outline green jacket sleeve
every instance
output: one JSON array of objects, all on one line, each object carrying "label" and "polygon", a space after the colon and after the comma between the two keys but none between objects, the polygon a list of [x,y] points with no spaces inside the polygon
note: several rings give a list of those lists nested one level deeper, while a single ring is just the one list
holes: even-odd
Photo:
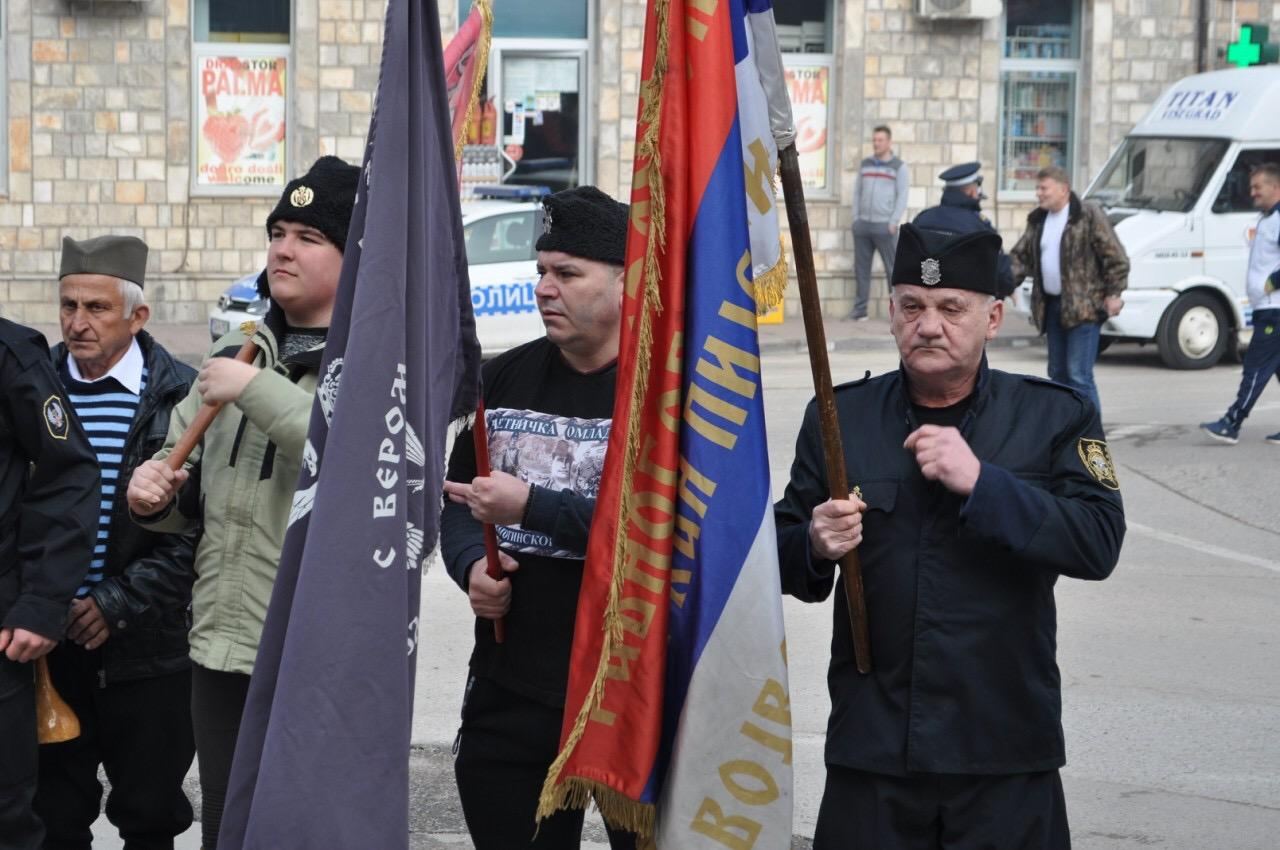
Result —
[{"label": "green jacket sleeve", "polygon": [[254,425],[265,433],[279,448],[282,453],[297,461],[301,460],[306,439],[314,395],[273,369],[263,369],[247,385],[235,403]]},{"label": "green jacket sleeve", "polygon": [[[193,504],[200,504],[198,499],[183,500],[180,494],[166,509],[150,516],[140,517],[130,511],[132,519],[140,525],[152,531],[179,534],[190,533],[199,527],[200,516],[186,516],[181,507],[184,501]],[[203,404],[194,384],[185,398],[173,408],[164,446],[152,459],[162,461],[169,456],[178,440]],[[182,467],[192,474],[185,487],[199,487],[199,476],[202,457],[203,443],[198,443]]]}]

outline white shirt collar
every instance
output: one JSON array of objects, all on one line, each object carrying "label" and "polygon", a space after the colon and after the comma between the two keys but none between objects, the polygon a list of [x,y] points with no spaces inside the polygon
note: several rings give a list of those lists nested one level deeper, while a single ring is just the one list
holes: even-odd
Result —
[{"label": "white shirt collar", "polygon": [[142,388],[142,376],[144,365],[144,356],[135,337],[125,355],[105,374],[94,381],[83,377],[74,358],[68,352],[67,359],[68,371],[72,379],[84,383],[95,383],[112,377],[134,395],[140,395]]}]

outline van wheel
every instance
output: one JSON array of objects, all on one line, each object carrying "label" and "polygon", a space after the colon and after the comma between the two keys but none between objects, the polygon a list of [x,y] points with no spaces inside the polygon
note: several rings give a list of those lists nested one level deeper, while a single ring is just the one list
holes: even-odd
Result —
[{"label": "van wheel", "polygon": [[1098,345],[1098,354],[1100,355],[1108,349],[1115,341],[1116,337],[1105,335],[1100,335]]},{"label": "van wheel", "polygon": [[1162,360],[1169,368],[1185,370],[1208,368],[1216,364],[1225,353],[1231,334],[1226,312],[1216,298],[1203,292],[1190,292],[1181,296],[1166,310],[1157,333],[1157,342]]}]

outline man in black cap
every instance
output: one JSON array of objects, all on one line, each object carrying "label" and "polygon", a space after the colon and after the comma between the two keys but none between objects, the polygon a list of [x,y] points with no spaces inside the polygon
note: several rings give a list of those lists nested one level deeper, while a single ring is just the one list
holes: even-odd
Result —
[{"label": "man in black cap", "polygon": [[38,749],[32,662],[48,654],[64,636],[67,607],[89,566],[97,520],[99,472],[84,432],[70,414],[70,406],[60,386],[43,337],[36,331],[0,318],[0,847],[4,850],[39,850],[45,832],[31,805],[37,789]]},{"label": "man in black cap", "polygon": [[[981,214],[981,203],[986,197],[982,190],[983,176],[980,171],[982,163],[975,161],[954,166],[940,173],[939,177],[944,183],[944,190],[939,205],[925,209],[912,222],[919,228],[950,236],[983,231],[997,232],[988,219]],[[998,297],[1003,298],[1012,295],[1014,287],[1010,258],[1001,250],[998,262]]]},{"label": "man in black cap", "polygon": [[[549,766],[557,756],[582,565],[599,482],[598,477],[572,475],[573,458],[587,458],[606,443],[614,400],[629,208],[588,185],[544,198],[544,232],[537,242],[539,279],[535,292],[547,335],[485,363],[482,378],[488,437],[507,451],[491,452],[492,474],[478,478],[472,432],[459,434],[450,457],[441,522],[441,548],[447,570],[468,596],[477,619],[461,727],[455,746],[457,782],[467,824],[477,850],[531,847],[559,850],[580,846],[583,811],[565,810],[539,824],[534,841],[536,804]],[[487,575],[482,523],[496,524],[505,579],[496,581]],[[633,835],[609,832],[614,850],[634,847]],[[505,643],[495,643],[493,619],[505,620]],[[502,467],[507,458],[518,459],[517,467]]]},{"label": "man in black cap", "polygon": [[143,329],[150,315],[143,292],[148,246],[137,237],[109,235],[82,241],[64,237],[59,286],[59,309],[63,341],[52,354],[75,417],[90,438],[102,477],[94,551],[68,615],[67,641],[48,656],[52,682],[80,719],[81,735],[72,741],[42,747],[35,809],[46,825],[45,850],[88,850],[92,841],[91,825],[99,817],[102,789],[96,775],[101,764],[112,786],[105,812],[129,847],[171,848],[174,837],[188,830],[194,815],[181,785],[195,753],[190,714],[190,671],[187,611],[191,596],[195,534],[160,534],[142,529],[130,520],[124,490],[134,468],[162,447],[173,408],[186,397],[197,372],[174,358]]},{"label": "man in black cap", "polygon": [[968,847],[1069,848],[1070,842],[1059,770],[1064,760],[1053,587],[1059,576],[1098,580],[1109,576],[1118,558],[1125,527],[1119,487],[1096,409],[1082,393],[1049,381],[988,368],[984,344],[998,333],[1003,311],[996,282],[1000,237],[983,231],[948,238],[907,224],[898,243],[889,316],[902,361],[899,370],[837,387],[836,400],[852,494],[829,501],[815,404],[807,409],[785,497],[775,506],[783,590],[804,601],[823,601],[832,591],[836,560],[857,547],[861,559],[870,627],[871,673],[856,671],[845,596],[837,593],[829,684],[832,706],[826,740],[827,780],[815,835],[814,850]]},{"label": "man in black cap", "polygon": [[[202,367],[192,392],[175,410],[163,450],[135,470],[127,494],[134,520],[155,531],[181,532],[203,525],[203,533],[196,552],[190,642],[192,665],[192,713],[202,793],[201,829],[204,850],[215,850],[235,743],[301,465],[309,462],[306,438],[324,346],[337,289],[360,169],[330,155],[317,160],[306,174],[289,183],[266,223],[269,242],[266,274],[259,284],[272,303],[261,326],[244,328],[220,339]],[[227,403],[181,471],[172,472],[163,461],[203,403]],[[260,349],[252,365],[231,359],[249,335]]]}]

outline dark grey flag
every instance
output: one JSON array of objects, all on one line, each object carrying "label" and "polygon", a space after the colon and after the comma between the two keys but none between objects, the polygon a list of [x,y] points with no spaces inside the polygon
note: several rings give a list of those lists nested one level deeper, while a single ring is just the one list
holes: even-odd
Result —
[{"label": "dark grey flag", "polygon": [[389,0],[379,85],[300,477],[238,741],[218,846],[235,850],[285,850],[309,848],[408,848],[408,763],[418,632],[420,568],[437,541],[445,435],[450,421],[475,409],[480,350],[474,332],[435,0]]}]

